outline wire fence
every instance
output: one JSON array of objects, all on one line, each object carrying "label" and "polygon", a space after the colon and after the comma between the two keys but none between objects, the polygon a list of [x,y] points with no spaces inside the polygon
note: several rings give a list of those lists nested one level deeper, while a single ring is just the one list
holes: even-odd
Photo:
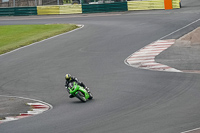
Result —
[{"label": "wire fence", "polygon": [[85,4],[104,4],[111,3],[122,2],[126,2],[126,0],[83,0],[82,3]]},{"label": "wire fence", "polygon": [[0,0],[0,7],[22,7],[27,6],[25,7],[35,6],[50,5],[63,5],[65,1],[65,4],[67,0]]},{"label": "wire fence", "polygon": [[[0,0],[0,8],[3,7],[28,7],[35,6],[52,5],[57,5],[74,4],[103,4],[110,3],[123,2],[128,1],[126,0]],[[132,1],[144,1],[142,0],[131,0]],[[130,0],[128,0],[129,2]]]}]

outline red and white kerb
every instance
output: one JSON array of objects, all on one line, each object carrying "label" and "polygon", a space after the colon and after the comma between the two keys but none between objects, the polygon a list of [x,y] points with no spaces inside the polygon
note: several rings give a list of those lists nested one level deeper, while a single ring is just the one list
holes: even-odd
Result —
[{"label": "red and white kerb", "polygon": [[181,71],[171,67],[155,62],[155,57],[160,54],[160,53],[168,48],[173,44],[175,43],[175,40],[173,39],[169,40],[159,40],[146,46],[138,51],[134,53],[126,59],[127,64],[133,67],[144,69],[154,70],[161,71],[177,72],[181,72]]},{"label": "red and white kerb", "polygon": [[11,121],[16,120],[23,118],[29,117],[34,115],[42,113],[50,109],[50,106],[49,106],[45,104],[41,103],[37,102],[39,103],[27,103],[27,105],[31,106],[32,110],[31,108],[31,111],[27,111],[26,113],[21,113],[17,116],[13,116],[5,117],[5,119],[1,120],[0,119],[0,123]]}]

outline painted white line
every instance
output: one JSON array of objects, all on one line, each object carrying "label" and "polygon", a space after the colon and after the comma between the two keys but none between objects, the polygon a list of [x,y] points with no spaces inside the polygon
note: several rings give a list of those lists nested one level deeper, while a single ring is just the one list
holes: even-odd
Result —
[{"label": "painted white line", "polygon": [[[163,47],[161,48],[156,48],[156,50],[164,50],[168,48]],[[143,49],[145,50],[149,49],[148,50],[153,48],[147,48],[149,47]]]},{"label": "painted white line", "polygon": [[198,19],[194,21],[183,27],[178,29],[177,30],[166,35],[160,38],[159,40],[162,40],[167,37],[175,33],[188,27],[193,24],[198,22],[199,20],[200,22],[200,19]]},{"label": "painted white line", "polygon": [[142,50],[134,54],[135,55],[144,54],[155,53],[159,53],[163,51],[163,50],[154,51],[150,49],[151,50]]},{"label": "painted white line", "polygon": [[147,68],[161,68],[159,69],[165,68],[169,68],[169,66],[163,65],[161,64],[157,66],[150,66]]},{"label": "painted white line", "polygon": [[21,47],[6,53],[0,55],[0,57],[4,55],[6,55],[10,53],[12,53],[21,49],[23,49],[27,47],[29,47],[36,44],[49,40],[55,38],[59,36],[65,35],[80,29],[84,27],[84,25],[76,25],[78,26],[82,26],[78,28],[68,32],[57,35],[43,40],[38,42],[33,43],[29,45]]},{"label": "painted white line", "polygon": [[154,43],[156,44],[151,44],[148,46],[152,46],[157,47],[155,46],[164,47],[168,47],[172,45],[174,43]]},{"label": "painted white line", "polygon": [[147,54],[141,53],[143,54],[139,54],[131,56],[131,58],[135,58],[146,57],[155,57],[157,55],[159,54],[157,54],[153,53],[155,54],[151,53],[153,54],[149,53],[145,53]]},{"label": "painted white line", "polygon": [[150,62],[153,63],[155,61],[153,60],[139,60],[137,61],[127,61],[131,64],[136,63],[146,63]]},{"label": "painted white line", "polygon": [[154,49],[156,48],[146,48],[142,49],[136,53],[143,52],[156,52],[163,51],[163,49],[166,49],[164,47],[160,49],[161,48],[158,48]]},{"label": "painted white line", "polygon": [[174,68],[167,68],[169,69],[165,69],[165,71],[172,72],[183,72]]},{"label": "painted white line", "polygon": [[161,65],[159,63],[153,62],[151,63],[144,63],[141,65],[153,65],[151,66],[156,65]]},{"label": "painted white line", "polygon": [[134,62],[137,63],[137,62],[142,63],[146,63],[150,62],[148,63],[155,62],[154,60],[127,60],[127,62],[134,63]]},{"label": "painted white line", "polygon": [[148,51],[140,51],[132,55],[133,56],[146,55],[154,55],[159,53],[160,52]]},{"label": "painted white line", "polygon": [[143,49],[137,52],[157,52],[155,53],[161,52],[166,49],[164,48],[160,49]]},{"label": "painted white line", "polygon": [[175,42],[168,42],[164,41],[166,42],[157,42],[153,44],[149,44],[152,45],[163,45],[164,46],[171,45]]},{"label": "painted white line", "polygon": [[18,120],[18,118],[12,117],[5,117],[5,121],[9,121]]},{"label": "painted white line", "polygon": [[31,114],[34,115],[42,113],[44,111],[28,111],[27,114]]},{"label": "painted white line", "polygon": [[43,105],[45,104],[39,103],[26,103],[29,105]]},{"label": "painted white line", "polygon": [[168,41],[164,40],[157,40],[156,43],[160,43],[173,42],[175,40],[173,39],[169,39]]},{"label": "painted white line", "polygon": [[180,133],[187,133],[192,132],[198,130],[200,130],[200,128],[195,128],[197,129],[194,129],[182,132]]},{"label": "painted white line", "polygon": [[[159,46],[159,45],[156,45],[156,46],[149,46],[145,48],[148,49],[150,48],[150,49],[155,49],[156,48],[157,49],[157,48],[168,48],[169,46]],[[171,46],[171,45],[170,46]]]},{"label": "painted white line", "polygon": [[154,59],[154,56],[150,57],[139,57],[141,58],[137,57],[131,57],[129,58],[134,58],[138,60],[147,59],[145,60],[150,59]]}]

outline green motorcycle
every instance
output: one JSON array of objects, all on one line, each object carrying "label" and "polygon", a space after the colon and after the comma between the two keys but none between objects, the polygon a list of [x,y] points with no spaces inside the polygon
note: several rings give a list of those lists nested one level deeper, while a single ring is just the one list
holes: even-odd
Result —
[{"label": "green motorcycle", "polygon": [[93,98],[93,96],[91,92],[87,92],[87,90],[86,90],[81,86],[76,83],[78,82],[71,82],[73,83],[69,83],[68,90],[69,88],[69,93],[74,96],[78,98],[80,101],[85,102],[89,99],[89,100]]}]

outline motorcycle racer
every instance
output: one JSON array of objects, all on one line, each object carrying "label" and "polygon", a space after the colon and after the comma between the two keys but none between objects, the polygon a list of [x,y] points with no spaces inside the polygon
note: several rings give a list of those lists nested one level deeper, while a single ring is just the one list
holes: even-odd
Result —
[{"label": "motorcycle racer", "polygon": [[72,98],[75,96],[71,95],[68,88],[69,86],[68,87],[69,84],[69,83],[73,82],[77,82],[78,84],[79,85],[85,89],[89,94],[90,92],[89,88],[85,86],[86,85],[82,83],[84,82],[80,82],[78,79],[78,78],[75,77],[70,75],[71,74],[66,74],[65,77],[66,82],[65,83],[65,87],[67,90],[69,94],[69,97]]}]

